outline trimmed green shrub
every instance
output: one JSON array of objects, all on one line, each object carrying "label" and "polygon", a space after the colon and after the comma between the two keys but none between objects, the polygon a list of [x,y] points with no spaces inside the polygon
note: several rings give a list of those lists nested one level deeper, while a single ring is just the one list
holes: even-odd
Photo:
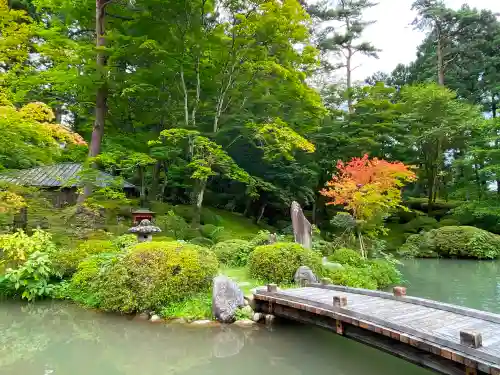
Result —
[{"label": "trimmed green shrub", "polygon": [[357,288],[371,289],[373,290],[377,289],[377,282],[373,279],[371,274],[369,268],[358,268],[348,265],[341,269],[333,270],[328,272],[328,276],[331,280],[333,284],[347,286]]},{"label": "trimmed green shrub", "polygon": [[365,263],[358,251],[351,249],[345,248],[341,248],[336,250],[332,255],[331,254],[328,258],[329,261],[339,263],[343,265],[347,265],[355,267],[360,267]]},{"label": "trimmed green shrub", "polygon": [[161,235],[179,240],[189,240],[200,236],[200,232],[198,230],[191,228],[191,227],[182,216],[176,215],[173,211],[169,211],[167,215],[160,216],[155,219],[155,224],[162,230]]},{"label": "trimmed green shrub", "polygon": [[212,224],[201,225],[200,231],[203,236],[204,237],[212,239],[216,231],[220,230],[219,227],[216,226]]},{"label": "trimmed green shrub", "polygon": [[461,223],[458,220],[450,218],[443,218],[445,219],[441,219],[438,223],[439,227],[452,226],[460,226]]},{"label": "trimmed green shrub", "polygon": [[[210,289],[212,278],[216,275],[218,265],[215,255],[208,249],[191,244],[174,242],[150,242],[137,244],[128,252],[107,261],[93,259],[83,263],[72,279],[71,283],[72,287],[80,287],[80,293],[85,297],[83,301],[94,301],[99,308],[109,311],[126,312],[142,311],[150,309],[158,311],[168,304],[181,301],[196,293],[205,292]],[[93,300],[88,296],[94,296]]]},{"label": "trimmed green shrub", "polygon": [[88,240],[81,243],[74,249],[63,249],[52,254],[51,258],[54,269],[63,276],[69,276],[76,272],[79,264],[84,260],[90,256],[102,253],[113,253],[119,251],[119,249],[111,240]]},{"label": "trimmed green shrub", "polygon": [[266,230],[260,230],[250,241],[251,246],[254,247],[265,245],[269,243],[269,240],[270,232]]},{"label": "trimmed green shrub", "polygon": [[137,244],[137,236],[134,234],[124,234],[122,235],[117,237],[112,240],[113,245],[118,249],[122,250],[134,245]]},{"label": "trimmed green shrub", "polygon": [[243,240],[236,239],[232,240],[229,240],[217,243],[212,249],[217,257],[218,261],[222,264],[232,267],[241,267],[247,264],[249,255],[253,249],[250,242]]},{"label": "trimmed green shrub", "polygon": [[410,233],[418,233],[422,231],[428,231],[437,227],[438,227],[438,222],[435,218],[427,216],[418,216],[402,226],[404,231]]},{"label": "trimmed green shrub", "polygon": [[202,237],[197,237],[190,240],[189,239],[189,243],[205,247],[210,248],[214,245],[214,242],[208,238]]},{"label": "trimmed green shrub", "polygon": [[418,235],[409,237],[407,241],[402,247],[400,251],[402,255],[422,257],[431,254],[436,256],[465,258],[488,259],[494,259],[498,257],[500,253],[500,236],[475,227],[463,226],[446,226]]},{"label": "trimmed green shrub", "polygon": [[268,282],[283,283],[291,283],[296,270],[301,266],[309,266],[318,277],[322,276],[323,270],[321,258],[319,254],[311,250],[303,248],[300,244],[285,242],[281,242],[270,245],[258,246],[250,255],[248,264],[251,277]]},{"label": "trimmed green shrub", "polygon": [[206,225],[209,224],[216,226],[220,226],[223,222],[222,217],[213,212],[209,209],[206,208],[202,210],[200,217],[200,222]]},{"label": "trimmed green shrub", "polygon": [[367,267],[368,266],[370,278],[376,282],[378,288],[381,289],[399,283],[401,280],[401,274],[395,265],[385,260],[379,259],[368,261]]}]

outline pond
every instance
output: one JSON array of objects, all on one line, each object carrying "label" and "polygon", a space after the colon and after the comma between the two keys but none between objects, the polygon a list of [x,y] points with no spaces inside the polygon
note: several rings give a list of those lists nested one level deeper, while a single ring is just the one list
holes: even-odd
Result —
[{"label": "pond", "polygon": [[[0,305],[0,375],[171,375],[175,374],[198,375],[270,374],[281,375],[332,375],[424,375],[430,372],[374,349],[317,328],[293,324],[279,324],[270,330],[262,326],[257,329],[187,327],[179,325],[159,325],[108,314],[84,310],[74,305],[60,302],[46,302],[29,305],[3,301]],[[469,262],[441,260],[418,260],[406,262],[403,271],[410,294],[492,311],[500,312],[498,297],[498,263]]]}]

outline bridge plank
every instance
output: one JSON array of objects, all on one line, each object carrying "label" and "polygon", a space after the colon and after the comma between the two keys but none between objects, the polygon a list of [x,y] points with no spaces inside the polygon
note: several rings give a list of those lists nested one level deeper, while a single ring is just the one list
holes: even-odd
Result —
[{"label": "bridge plank", "polygon": [[[406,334],[429,342],[428,349],[433,345],[440,347],[448,347],[451,351],[450,358],[461,363],[467,360],[471,363],[479,363],[487,367],[488,363],[500,366],[500,316],[471,309],[466,309],[459,307],[421,299],[401,297],[393,297],[386,293],[363,290],[359,292],[350,288],[341,287],[325,288],[315,286],[284,290],[277,293],[261,293],[276,299],[276,303],[284,302],[288,299],[292,305],[315,313],[335,317],[339,312],[354,324],[369,330],[370,324],[375,324],[381,327],[378,332],[399,340],[400,334]],[[465,347],[460,344],[460,330],[468,329],[480,331],[483,337],[483,346],[476,349]],[[333,296],[344,295],[347,299],[347,306],[340,308],[333,306]],[[417,346],[417,341],[409,339],[408,344]],[[259,300],[259,290],[254,297]],[[359,320],[367,323],[355,323]],[[390,330],[398,332],[393,334]]]}]

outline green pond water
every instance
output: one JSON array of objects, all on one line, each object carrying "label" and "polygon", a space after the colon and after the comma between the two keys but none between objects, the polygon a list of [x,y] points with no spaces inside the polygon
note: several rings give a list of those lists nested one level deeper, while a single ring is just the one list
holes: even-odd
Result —
[{"label": "green pond water", "polygon": [[[210,328],[158,325],[103,313],[87,311],[67,303],[47,302],[30,305],[8,302],[0,302],[0,375],[160,375],[175,374],[198,375],[244,375],[248,374],[297,375],[383,375],[424,375],[430,372],[391,356],[321,329],[295,324],[280,324],[270,330],[262,326],[257,329]],[[500,312],[498,263],[425,260],[407,262],[402,269],[410,294],[496,312]]]}]

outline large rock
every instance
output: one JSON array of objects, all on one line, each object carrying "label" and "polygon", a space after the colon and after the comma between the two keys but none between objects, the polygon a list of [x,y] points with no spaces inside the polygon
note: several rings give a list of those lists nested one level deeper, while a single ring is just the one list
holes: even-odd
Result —
[{"label": "large rock", "polygon": [[297,270],[294,275],[294,280],[296,284],[304,285],[306,284],[317,283],[318,281],[317,277],[316,276],[311,269],[307,266],[300,266]]},{"label": "large rock", "polygon": [[312,227],[310,223],[304,215],[302,210],[300,206],[297,202],[293,201],[291,205],[291,216],[294,235],[295,242],[300,244],[304,247],[310,249],[312,248]]},{"label": "large rock", "polygon": [[219,321],[223,323],[231,323],[235,321],[235,316],[236,312],[239,308],[244,306],[244,296],[241,290],[235,282],[225,276],[217,276],[213,281],[212,310],[213,316]]}]

